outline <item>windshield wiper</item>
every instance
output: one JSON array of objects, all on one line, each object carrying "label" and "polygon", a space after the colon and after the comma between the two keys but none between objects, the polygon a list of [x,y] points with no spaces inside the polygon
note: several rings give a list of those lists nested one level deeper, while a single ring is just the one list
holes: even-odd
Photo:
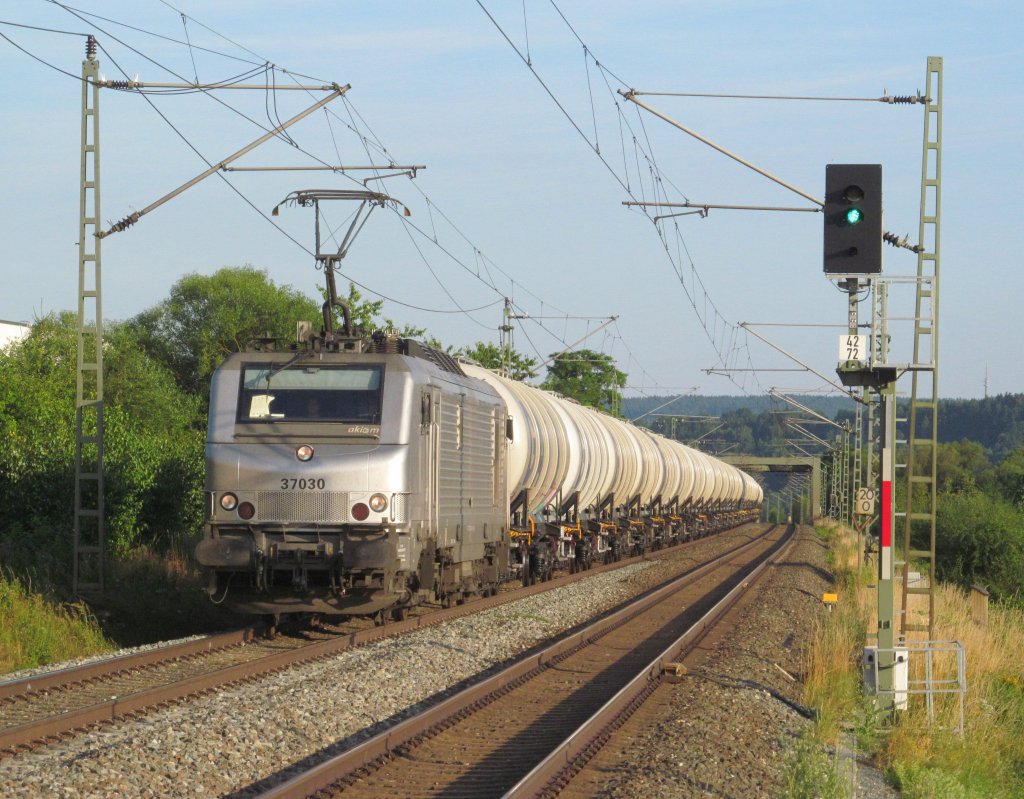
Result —
[{"label": "windshield wiper", "polygon": [[266,377],[268,391],[270,388],[270,381],[272,377],[293,365],[304,357],[312,353],[310,350],[299,350],[289,360],[282,364],[277,366],[271,365]]}]

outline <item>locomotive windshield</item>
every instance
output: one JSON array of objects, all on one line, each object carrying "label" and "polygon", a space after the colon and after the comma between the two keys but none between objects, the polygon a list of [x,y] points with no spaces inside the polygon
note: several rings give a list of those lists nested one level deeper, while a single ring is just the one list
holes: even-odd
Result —
[{"label": "locomotive windshield", "polygon": [[300,365],[282,369],[280,364],[243,366],[238,421],[245,422],[315,421],[380,424],[383,368],[379,365],[350,365],[322,366]]}]

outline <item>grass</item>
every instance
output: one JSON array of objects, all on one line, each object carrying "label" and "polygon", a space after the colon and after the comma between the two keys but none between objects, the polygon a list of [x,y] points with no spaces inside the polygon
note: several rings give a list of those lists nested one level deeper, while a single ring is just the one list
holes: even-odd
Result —
[{"label": "grass", "polygon": [[[936,723],[929,726],[924,707],[912,705],[900,718],[880,753],[880,759],[908,799],[926,799],[930,797],[1017,799],[1024,796],[1024,611],[1015,607],[994,605],[989,610],[987,626],[982,627],[972,620],[969,601],[963,590],[943,584],[936,597],[936,634],[939,639],[961,641],[967,653],[967,691],[964,710],[965,730],[963,737],[948,732],[956,725],[960,711],[952,699],[937,704]],[[946,676],[951,676],[952,669],[946,666]]]},{"label": "grass", "polygon": [[104,595],[90,602],[106,633],[121,646],[131,646],[214,631],[244,624],[247,619],[213,603],[201,584],[196,568],[183,552],[175,549],[159,553],[144,547],[135,550],[123,559],[108,563],[107,589]]},{"label": "grass", "polygon": [[[874,574],[861,567],[857,535],[837,524],[822,524],[817,530],[830,546],[830,564],[835,573],[839,605],[818,626],[813,643],[806,654],[805,701],[821,714],[811,733],[818,746],[811,741],[798,741],[786,773],[793,778],[788,797],[831,796],[838,771],[829,768],[825,745],[836,745],[844,727],[855,731],[859,751],[870,752],[907,799],[1024,799],[1024,612],[1019,607],[992,605],[984,628],[972,620],[968,597],[956,587],[941,585],[936,594],[935,639],[964,643],[967,660],[967,693],[964,706],[965,734],[961,737],[954,730],[959,720],[959,706],[955,696],[937,698],[934,721],[929,722],[923,700],[911,696],[909,709],[898,714],[894,723],[883,725],[873,712],[861,689],[861,653],[867,630],[876,628]],[[936,677],[955,677],[953,657],[935,659]],[[921,677],[919,658],[911,660],[911,679]]]},{"label": "grass", "polygon": [[823,747],[811,729],[799,736],[785,763],[785,799],[849,799],[851,793],[848,779],[844,774],[844,769],[834,756]]},{"label": "grass", "polygon": [[818,710],[817,737],[824,742],[835,745],[838,741],[841,726],[857,715],[863,703],[861,684],[860,659],[870,618],[865,609],[871,575],[862,565],[859,539],[853,532],[840,526],[820,525],[815,530],[829,544],[828,564],[835,575],[835,591],[838,601],[831,612],[816,622],[813,638],[814,643],[805,654],[805,702]]},{"label": "grass", "polygon": [[0,573],[0,616],[3,620],[0,630],[0,673],[35,667],[67,659],[108,651],[114,647],[113,643],[105,636],[97,620],[84,605],[61,603],[33,590],[30,586],[9,573]]},{"label": "grass", "polygon": [[[840,749],[844,730],[852,719],[866,718],[859,665],[869,618],[864,601],[869,592],[870,573],[861,565],[860,542],[855,533],[841,526],[825,523],[816,527],[816,532],[828,545],[827,562],[835,577],[835,592],[839,598],[832,611],[816,622],[812,637],[813,643],[805,653],[804,678],[804,702],[817,711],[817,720],[797,741],[785,763],[786,799],[844,799],[851,794],[849,781],[836,757],[828,753]],[[874,732],[862,724],[857,738],[869,739]]]},{"label": "grass", "polygon": [[213,603],[203,589],[195,567],[179,548],[162,554],[141,547],[120,560],[110,559],[106,566],[105,594],[75,604],[58,599],[71,593],[65,579],[46,579],[51,571],[37,568],[7,569],[0,578],[0,674],[125,647],[220,630],[244,624],[247,620]]}]

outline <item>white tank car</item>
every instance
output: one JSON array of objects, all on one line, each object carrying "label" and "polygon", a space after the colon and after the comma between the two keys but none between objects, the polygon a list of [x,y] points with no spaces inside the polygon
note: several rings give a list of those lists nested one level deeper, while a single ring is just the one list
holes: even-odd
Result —
[{"label": "white tank car", "polygon": [[585,568],[597,554],[611,557],[752,520],[763,495],[757,483],[739,470],[650,431],[407,340],[377,336],[371,342],[351,337],[333,351],[255,351],[232,354],[213,376],[207,446],[207,522],[195,556],[208,572],[210,596],[239,610],[259,614],[302,612],[402,617],[408,607],[424,601],[455,602],[469,593],[489,593],[508,577],[547,578],[554,567]]},{"label": "white tank car", "polygon": [[747,473],[684,445],[552,393],[507,378],[477,365],[461,364],[465,373],[490,385],[506,402],[512,432],[508,457],[509,501],[526,492],[528,512],[533,515],[543,513],[552,503],[578,492],[578,510],[596,512],[610,495],[618,507],[633,505],[645,510],[657,505],[706,509],[728,506],[748,509],[760,504],[763,495],[759,484]]}]

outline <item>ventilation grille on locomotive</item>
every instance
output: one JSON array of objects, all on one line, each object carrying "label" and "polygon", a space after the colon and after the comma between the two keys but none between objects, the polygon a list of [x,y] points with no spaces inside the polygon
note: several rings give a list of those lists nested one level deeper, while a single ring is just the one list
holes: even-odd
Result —
[{"label": "ventilation grille on locomotive", "polygon": [[461,376],[466,376],[456,360],[449,354],[413,340],[406,340],[407,355],[414,357],[422,358],[433,363],[442,370]]},{"label": "ventilation grille on locomotive", "polygon": [[318,492],[267,491],[258,493],[256,500],[258,518],[262,521],[294,522],[349,523],[349,494],[345,492]]},{"label": "ventilation grille on locomotive", "polygon": [[404,522],[408,521],[408,494],[397,494],[392,497],[391,518],[397,522]]}]

